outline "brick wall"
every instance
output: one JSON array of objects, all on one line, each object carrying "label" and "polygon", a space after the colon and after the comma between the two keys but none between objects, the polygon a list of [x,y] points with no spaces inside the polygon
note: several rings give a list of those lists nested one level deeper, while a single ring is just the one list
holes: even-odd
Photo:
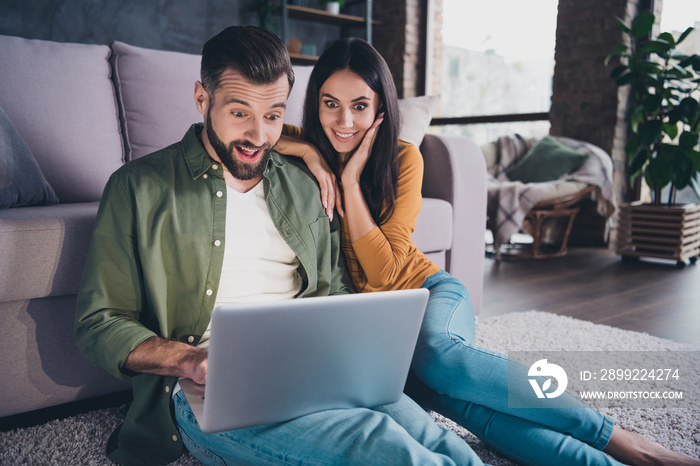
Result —
[{"label": "brick wall", "polygon": [[[614,46],[623,41],[623,36],[617,25],[616,16],[629,23],[644,0],[591,0],[587,2],[576,0],[559,0],[552,102],[550,112],[551,134],[566,136],[590,142],[602,148],[612,156],[614,171],[614,189],[618,204],[630,200],[632,195],[626,173],[627,160],[624,150],[627,128],[625,121],[629,88],[618,88],[609,75],[617,60],[604,67],[604,60]],[[582,212],[574,230],[583,231],[589,236],[603,236],[604,225],[600,222],[591,230],[585,231],[583,225],[596,221]],[[584,238],[579,238],[581,244],[588,243]],[[611,240],[615,237],[613,229]],[[592,241],[595,245],[601,241]]]},{"label": "brick wall", "polygon": [[425,85],[426,49],[425,33],[427,26],[427,20],[426,13],[429,0],[383,0],[374,2],[373,17],[381,22],[381,26],[373,28],[373,44],[386,60],[394,78],[399,96],[404,97],[411,97],[424,94]]},{"label": "brick wall", "polygon": [[440,95],[442,71],[443,50],[442,37],[443,13],[443,0],[432,0],[432,15],[433,19],[432,32],[432,49],[433,53],[429,71],[431,80],[429,88],[426,93],[430,95]]}]

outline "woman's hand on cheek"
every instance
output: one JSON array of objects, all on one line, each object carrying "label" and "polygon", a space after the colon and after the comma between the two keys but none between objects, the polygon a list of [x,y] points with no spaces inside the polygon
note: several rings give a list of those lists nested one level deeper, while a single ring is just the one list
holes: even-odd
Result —
[{"label": "woman's hand on cheek", "polygon": [[384,118],[384,113],[381,113],[370,127],[365,134],[363,139],[353,155],[351,156],[342,172],[341,179],[344,186],[353,183],[359,184],[361,174],[371,153],[378,129]]}]

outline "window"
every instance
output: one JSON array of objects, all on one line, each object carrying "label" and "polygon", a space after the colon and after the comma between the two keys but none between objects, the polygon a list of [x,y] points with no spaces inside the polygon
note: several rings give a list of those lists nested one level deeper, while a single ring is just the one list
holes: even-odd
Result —
[{"label": "window", "polygon": [[[440,85],[441,104],[435,113],[435,117],[455,117],[541,113],[549,111],[551,97],[557,12],[558,0],[539,0],[530,2],[519,0],[493,0],[489,2],[470,0],[443,0],[442,51]],[[516,132],[528,136],[541,136],[548,133],[549,125],[547,121],[474,124],[456,126],[432,127],[433,132],[447,132],[465,135],[479,144],[488,142],[503,134]]]}]

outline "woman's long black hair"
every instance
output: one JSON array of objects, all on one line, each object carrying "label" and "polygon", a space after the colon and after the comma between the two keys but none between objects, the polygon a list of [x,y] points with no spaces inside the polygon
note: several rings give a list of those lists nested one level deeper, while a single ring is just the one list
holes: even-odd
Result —
[{"label": "woman's long black hair", "polygon": [[397,92],[389,69],[384,59],[370,44],[360,38],[347,38],[334,43],[319,59],[312,72],[308,84],[304,108],[303,126],[305,139],[316,146],[339,180],[340,178],[338,155],[324,132],[319,119],[320,89],[327,79],[336,72],[342,70],[349,70],[359,75],[378,96],[379,101],[378,112],[384,112],[384,119],[379,127],[370,156],[360,178],[361,189],[375,223],[381,226],[392,214],[396,197],[398,178],[398,138],[400,123]]}]

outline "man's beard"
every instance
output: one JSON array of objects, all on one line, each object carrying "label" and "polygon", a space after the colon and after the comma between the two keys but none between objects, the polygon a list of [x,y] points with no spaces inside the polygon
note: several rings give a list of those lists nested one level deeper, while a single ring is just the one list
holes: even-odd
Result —
[{"label": "man's beard", "polygon": [[[265,170],[271,149],[271,145],[267,142],[259,147],[252,144],[248,141],[242,140],[233,140],[228,146],[219,138],[210,122],[212,122],[208,111],[206,122],[206,133],[209,141],[221,162],[236,179],[245,181],[253,179],[261,175]],[[256,163],[246,163],[241,161],[234,154],[235,146],[243,147],[247,149],[261,150],[264,152]]]}]

